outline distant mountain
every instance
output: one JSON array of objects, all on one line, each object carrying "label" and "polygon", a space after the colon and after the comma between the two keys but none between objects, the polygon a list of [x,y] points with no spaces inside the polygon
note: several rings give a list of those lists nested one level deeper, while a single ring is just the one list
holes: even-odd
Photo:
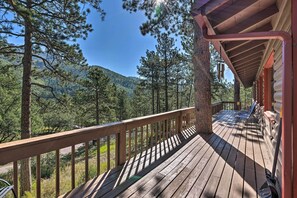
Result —
[{"label": "distant mountain", "polygon": [[[98,65],[94,65],[91,67],[98,67],[103,71],[105,75],[109,77],[112,83],[113,83],[120,89],[126,90],[129,95],[132,95],[133,91],[140,80],[136,77],[127,77],[110,70]],[[43,77],[42,81],[46,81],[49,85],[53,87],[60,92],[65,92],[70,93],[76,89],[77,89],[77,85],[71,85],[68,87],[60,87],[55,85],[58,84],[59,80],[54,78]],[[73,66],[67,66],[63,65],[64,69],[69,72],[80,77],[81,78],[85,78],[87,74],[86,71],[85,71]],[[37,68],[44,68],[44,64],[39,60],[34,59],[34,63]],[[3,57],[0,57],[0,65],[6,65],[10,63],[10,62]]]},{"label": "distant mountain", "polygon": [[114,83],[118,87],[127,91],[129,93],[127,94],[132,94],[136,86],[139,82],[139,78],[135,77],[127,77],[110,70],[105,68],[101,66],[94,65],[93,67],[98,67],[103,71],[105,75],[109,77],[112,83]]}]

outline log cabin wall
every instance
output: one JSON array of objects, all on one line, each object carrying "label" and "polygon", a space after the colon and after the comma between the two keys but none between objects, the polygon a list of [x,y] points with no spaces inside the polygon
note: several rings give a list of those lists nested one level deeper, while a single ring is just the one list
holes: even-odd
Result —
[{"label": "log cabin wall", "polygon": [[[270,153],[273,160],[273,158],[276,142],[277,134],[279,123],[279,115],[281,110],[282,102],[282,74],[283,70],[282,53],[282,45],[281,41],[275,40],[271,40],[268,44],[265,52],[265,56],[262,63],[266,63],[268,59],[270,54],[274,51],[273,77],[273,99],[272,97],[273,111],[265,111],[263,119],[264,125],[264,138],[268,147],[271,152]],[[272,22],[273,30],[280,30],[284,31],[291,32],[291,0],[284,1],[278,0],[277,5],[279,9],[279,14],[273,18]],[[281,147],[278,158],[278,162],[276,172],[278,180],[281,181],[281,170],[282,162],[281,164],[282,154],[282,150]]]}]

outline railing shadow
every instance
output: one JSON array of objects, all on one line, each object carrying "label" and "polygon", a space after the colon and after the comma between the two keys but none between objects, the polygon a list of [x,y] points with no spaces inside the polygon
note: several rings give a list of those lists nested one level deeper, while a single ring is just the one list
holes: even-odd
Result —
[{"label": "railing shadow", "polygon": [[[220,143],[224,144],[224,147],[230,147],[229,153],[233,150],[236,152],[236,156],[235,160],[228,157],[230,155],[221,155],[223,150],[218,147],[213,147],[213,145],[209,144],[213,149],[235,172],[257,193],[262,184],[261,182],[257,183],[257,181],[264,178],[265,168],[254,160],[249,157],[235,147],[224,139],[218,135],[214,133],[213,136],[220,140]],[[232,130],[232,134],[231,135],[241,139],[240,141],[249,141],[257,144],[262,142],[263,137],[259,129],[258,125],[252,122],[247,122],[243,128],[239,127],[231,123],[223,123],[233,127],[237,130]],[[237,194],[242,194],[242,197],[252,197],[256,196],[251,194],[247,191],[243,191],[242,187],[237,189],[233,189],[239,193]],[[214,192],[207,192],[207,191],[203,193],[203,197],[214,197]],[[251,169],[254,175],[246,175],[246,169]],[[244,133],[247,129],[249,133],[248,135],[253,137],[249,137]],[[207,136],[200,136],[207,142]],[[238,130],[241,130],[241,133],[238,133],[237,129]],[[256,174],[261,174],[261,176]],[[238,180],[234,182],[239,182]],[[237,120],[232,120],[235,121]],[[252,164],[252,168],[251,167]]]},{"label": "railing shadow", "polygon": [[119,193],[126,189],[148,173],[166,160],[186,144],[193,138],[197,135],[193,126],[192,128],[187,129],[178,134],[172,134],[172,136],[167,139],[164,139],[163,141],[144,150],[140,153],[134,156],[130,159],[123,165],[109,171],[91,180],[85,184],[64,195],[63,197],[99,197],[106,196],[110,192],[115,189]]}]

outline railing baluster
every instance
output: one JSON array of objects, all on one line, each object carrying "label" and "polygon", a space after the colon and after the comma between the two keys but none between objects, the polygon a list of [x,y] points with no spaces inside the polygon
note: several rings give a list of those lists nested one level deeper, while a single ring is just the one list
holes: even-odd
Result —
[{"label": "railing baluster", "polygon": [[138,142],[137,140],[138,138],[138,128],[137,127],[133,130],[135,131],[134,136],[134,142],[135,140],[134,145],[135,143],[134,148],[135,151],[134,156],[138,155],[137,154],[138,148],[137,149],[138,145],[137,146]]},{"label": "railing baluster", "polygon": [[86,183],[89,179],[89,158],[88,160],[89,156],[89,142],[85,142],[85,181]]},{"label": "railing baluster", "polygon": [[40,159],[40,155],[37,155],[36,160],[36,197],[39,198],[41,197],[41,172]]},{"label": "railing baluster", "polygon": [[[158,132],[159,128],[159,124],[157,121],[155,131],[155,141],[156,139],[155,144],[156,148],[157,148],[157,144],[159,140],[159,136],[158,138],[159,134],[159,130]],[[156,150],[157,150],[158,149],[156,149]]]},{"label": "railing baluster", "polygon": [[[162,134],[161,132],[162,136],[162,141],[164,152],[165,155],[167,151],[166,152],[166,147],[165,143],[166,139],[166,120],[165,120],[161,122],[161,126]],[[162,152],[160,152],[160,156],[162,156]]]},{"label": "railing baluster", "polygon": [[152,148],[154,144],[154,128],[153,124],[150,124],[150,132],[151,140],[150,147]]},{"label": "railing baluster", "polygon": [[149,147],[149,136],[148,125],[146,125],[146,149],[150,148]]},{"label": "railing baluster", "polygon": [[110,170],[110,136],[107,136],[107,170]]},{"label": "railing baluster", "polygon": [[16,196],[18,197],[18,165],[17,161],[14,161],[13,164],[13,183]]},{"label": "railing baluster", "polygon": [[143,141],[144,143],[143,138],[143,126],[141,126],[141,141],[140,150],[141,154],[143,150]]},{"label": "railing baluster", "polygon": [[131,128],[128,133],[129,133],[129,135],[128,140],[129,138],[128,142],[129,140],[129,144],[128,147],[129,145],[128,152],[129,152],[128,155],[129,159],[131,159]]},{"label": "railing baluster", "polygon": [[72,146],[71,147],[71,186],[73,190],[75,187],[75,145],[74,145]]},{"label": "railing baluster", "polygon": [[166,122],[166,141],[168,139],[169,127],[170,119],[167,119]]},{"label": "railing baluster", "polygon": [[56,150],[56,196],[57,198],[60,194],[60,154],[59,150],[60,149]]},{"label": "railing baluster", "polygon": [[159,142],[162,143],[164,140],[164,121],[160,121],[160,125],[159,129],[160,127],[159,132],[159,138],[160,136],[159,140],[160,138]]},{"label": "railing baluster", "polygon": [[179,121],[178,117],[176,117],[175,122],[175,129],[174,134],[175,136],[178,132],[179,128]]},{"label": "railing baluster", "polygon": [[100,139],[101,138],[97,139],[96,148],[97,146],[97,176],[101,175],[100,174],[100,153],[101,155],[100,150]]},{"label": "railing baluster", "polygon": [[116,134],[115,137],[115,166],[118,166],[119,164],[119,156],[120,158],[119,154],[120,155],[119,151],[120,153],[119,149],[120,145],[120,139],[119,134]]}]

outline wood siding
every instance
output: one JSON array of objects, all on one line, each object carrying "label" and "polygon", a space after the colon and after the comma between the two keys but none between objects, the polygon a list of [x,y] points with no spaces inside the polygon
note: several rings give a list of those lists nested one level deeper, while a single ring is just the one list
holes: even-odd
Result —
[{"label": "wood siding", "polygon": [[[275,115],[272,116],[276,117],[276,123],[272,127],[272,129],[269,128],[269,122],[268,118],[264,116],[265,128],[264,133],[266,142],[268,147],[270,151],[271,156],[273,157],[274,153],[279,123],[279,115],[281,110],[282,102],[282,78],[283,72],[282,49],[282,45],[281,41],[275,40],[271,40],[268,44],[265,53],[265,57],[261,63],[266,63],[272,51],[274,51],[273,77],[274,80],[273,83],[274,92],[272,102],[273,100],[273,107]],[[286,1],[277,1],[278,6],[280,11],[279,13],[272,21],[273,30],[280,30],[284,31],[291,32],[291,15],[290,17],[291,4],[290,0]],[[276,171],[277,176],[279,181],[281,181],[281,165],[282,149],[280,148],[278,159],[278,163]]]}]

